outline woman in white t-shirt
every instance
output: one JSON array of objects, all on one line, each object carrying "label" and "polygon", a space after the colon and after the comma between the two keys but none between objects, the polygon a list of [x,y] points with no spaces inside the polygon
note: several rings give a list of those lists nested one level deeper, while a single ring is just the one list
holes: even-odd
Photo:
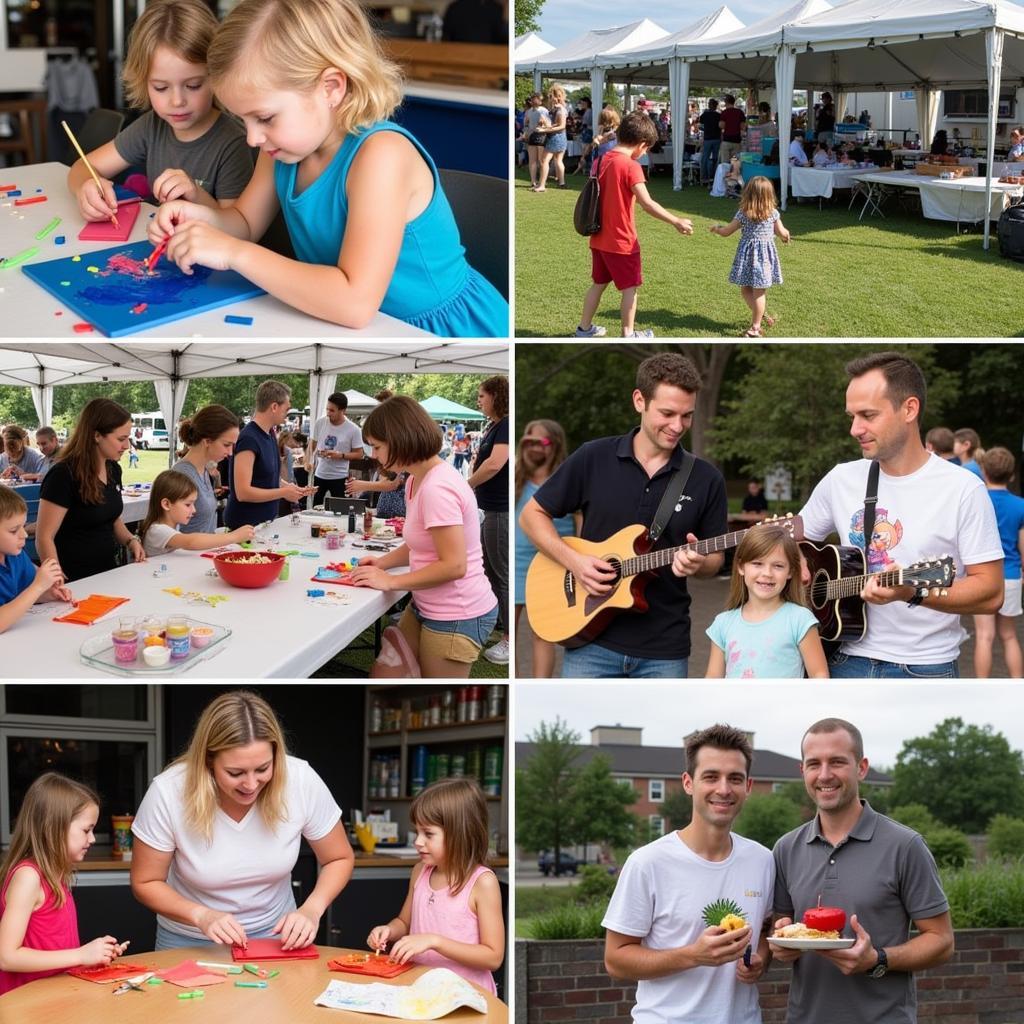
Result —
[{"label": "woman in white t-shirt", "polygon": [[[442,435],[423,407],[412,398],[397,395],[375,407],[363,425],[364,437],[383,470],[409,473],[406,485],[406,516],[402,547],[379,558],[361,558],[352,575],[354,584],[381,590],[412,590],[412,599],[398,626],[417,660],[422,676],[436,678],[467,678],[497,620],[497,601],[484,572],[479,512],[476,497],[460,473],[439,457]],[[384,570],[408,564],[409,573],[393,576]]]},{"label": "woman in white t-shirt", "polygon": [[[298,949],[314,943],[322,914],[350,880],[355,860],[341,821],[341,811],[324,783],[307,762],[288,755],[281,728],[271,708],[260,698],[244,690],[219,695],[202,713],[186,752],[153,780],[135,817],[131,884],[134,897],[157,914],[156,950],[220,943],[244,945],[249,938],[280,937],[284,949]],[[304,837],[320,864],[316,886],[297,909],[290,878]]]}]

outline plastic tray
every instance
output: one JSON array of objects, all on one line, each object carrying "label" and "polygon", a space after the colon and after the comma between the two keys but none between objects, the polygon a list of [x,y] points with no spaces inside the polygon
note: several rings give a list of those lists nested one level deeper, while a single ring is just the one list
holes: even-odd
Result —
[{"label": "plastic tray", "polygon": [[179,660],[171,660],[164,666],[148,666],[141,657],[142,644],[140,640],[140,653],[135,662],[125,663],[116,661],[113,642],[110,633],[104,632],[85,641],[80,650],[80,658],[83,663],[106,672],[126,676],[163,676],[177,674],[187,671],[197,663],[211,655],[233,632],[222,625],[190,619],[190,625],[208,627],[214,631],[209,643],[201,648],[191,648],[187,657]]}]

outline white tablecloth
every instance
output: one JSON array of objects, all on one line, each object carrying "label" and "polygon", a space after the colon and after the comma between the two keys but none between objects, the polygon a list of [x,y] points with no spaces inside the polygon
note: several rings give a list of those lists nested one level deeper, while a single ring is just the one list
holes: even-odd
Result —
[{"label": "white tablecloth", "polygon": [[[319,558],[290,557],[290,578],[261,589],[238,589],[206,574],[214,562],[197,552],[178,551],[71,583],[74,596],[82,598],[94,593],[131,598],[108,618],[89,627],[53,622],[52,618],[68,611],[62,604],[38,605],[4,634],[4,678],[31,678],[116,678],[81,662],[78,651],[88,638],[111,631],[119,613],[132,616],[184,614],[193,619],[230,628],[233,635],[212,651],[208,660],[191,667],[185,678],[304,678],[349,644],[405,593],[310,583],[318,565],[368,554],[350,546],[327,552],[321,540],[310,538],[310,522],[328,521],[303,516],[300,527],[291,527],[287,518],[277,520],[266,532],[279,534],[278,540],[267,544],[267,549],[316,551]],[[163,591],[171,587],[208,594],[227,595],[228,600],[215,605],[193,604]],[[307,599],[306,590],[318,587],[345,595],[346,605],[318,604]],[[166,576],[154,577],[161,564],[168,566]],[[163,675],[137,676],[158,683]]]},{"label": "white tablecloth", "polygon": [[[985,179],[968,177],[948,180],[927,177],[910,172],[869,172],[856,175],[857,179],[863,182],[919,190],[923,215],[928,218],[956,222],[978,222],[985,218],[984,201]],[[1001,184],[993,181],[992,205],[989,214],[990,219],[997,219],[1012,197],[1018,197],[1024,194],[1024,186]]]},{"label": "white tablecloth", "polygon": [[122,494],[123,507],[122,521],[127,524],[139,522],[145,517],[147,511],[151,492],[148,490],[140,495],[128,494]]},{"label": "white tablecloth", "polygon": [[797,197],[816,197],[831,198],[834,189],[851,189],[857,176],[864,172],[855,168],[820,168],[791,166],[790,171],[790,186],[793,195]]},{"label": "white tablecloth", "polygon": [[[40,251],[28,264],[110,248],[115,242],[80,242],[77,237],[84,224],[76,204],[66,186],[67,167],[55,162],[2,169],[5,184],[15,183],[28,198],[41,187],[48,201],[16,208],[13,199],[0,199],[0,255],[7,258],[37,245]],[[266,294],[141,331],[147,337],[220,337],[244,341],[264,337],[427,337],[431,335],[380,312],[365,329],[352,330],[303,314]],[[0,271],[0,300],[4,310],[0,336],[94,339],[99,335],[77,335],[73,328],[80,318],[16,267]],[[135,242],[145,239],[152,205],[143,204],[128,241]],[[254,317],[252,326],[226,324],[223,318],[228,314]],[[33,237],[57,215],[62,222],[40,242]],[[53,238],[63,234],[66,243],[57,247]]]}]

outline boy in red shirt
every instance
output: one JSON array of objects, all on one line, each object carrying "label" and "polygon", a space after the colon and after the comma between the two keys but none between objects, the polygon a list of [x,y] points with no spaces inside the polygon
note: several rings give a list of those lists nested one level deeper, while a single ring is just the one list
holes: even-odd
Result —
[{"label": "boy in red shirt", "polygon": [[693,233],[692,221],[671,214],[651,198],[644,182],[643,169],[636,161],[658,141],[657,129],[646,113],[634,112],[623,117],[617,132],[617,145],[601,158],[599,170],[601,230],[590,237],[593,283],[585,298],[581,321],[575,332],[576,338],[591,338],[605,336],[606,328],[591,323],[605,289],[611,281],[621,293],[621,321],[623,337],[653,337],[653,330],[636,331],[634,325],[638,288],[642,282],[640,252],[634,218],[634,205],[637,201],[647,213],[674,226],[681,234],[688,235]]}]

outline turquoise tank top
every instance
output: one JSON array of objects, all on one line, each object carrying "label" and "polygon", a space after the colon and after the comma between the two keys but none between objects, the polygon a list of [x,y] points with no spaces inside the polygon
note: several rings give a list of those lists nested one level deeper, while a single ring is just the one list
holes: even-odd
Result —
[{"label": "turquoise tank top", "polygon": [[403,127],[384,120],[347,135],[329,165],[312,184],[297,196],[295,186],[298,164],[274,163],[275,186],[296,256],[303,262],[336,266],[347,221],[346,183],[348,171],[362,143],[377,131],[396,131],[411,140],[429,167],[434,181],[434,194],[426,209],[406,226],[396,268],[380,307],[382,312],[437,335],[452,337],[503,337],[509,334],[509,307],[502,295],[467,263],[452,210],[440,184],[436,166],[422,145]]}]

